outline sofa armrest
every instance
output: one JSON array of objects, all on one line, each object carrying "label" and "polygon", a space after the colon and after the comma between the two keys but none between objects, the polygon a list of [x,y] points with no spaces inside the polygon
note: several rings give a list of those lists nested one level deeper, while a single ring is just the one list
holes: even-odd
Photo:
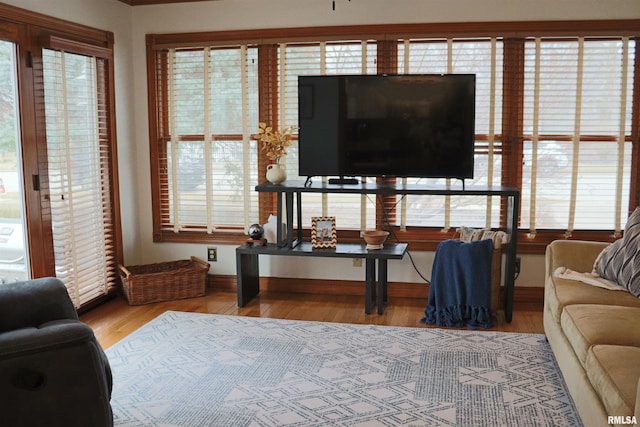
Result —
[{"label": "sofa armrest", "polygon": [[637,392],[636,396],[635,411],[634,416],[635,414],[636,420],[640,420],[640,380],[639,378]]},{"label": "sofa armrest", "polygon": [[591,272],[595,261],[600,252],[610,244],[603,242],[572,240],[557,240],[552,242],[547,246],[545,256],[545,264],[546,276],[550,276],[559,267],[565,267],[577,272]]},{"label": "sofa armrest", "polygon": [[0,327],[0,332],[8,331],[28,327],[37,327],[42,324],[53,320],[68,319],[78,320],[78,316],[64,284],[58,278],[41,278],[22,282],[16,282],[0,286]]}]

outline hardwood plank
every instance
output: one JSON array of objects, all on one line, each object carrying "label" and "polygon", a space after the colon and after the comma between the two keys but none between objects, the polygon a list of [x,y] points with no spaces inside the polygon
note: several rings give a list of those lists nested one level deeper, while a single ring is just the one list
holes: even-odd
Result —
[{"label": "hardwood plank", "polygon": [[[108,348],[154,318],[168,310],[272,318],[364,324],[426,328],[431,327],[420,323],[427,302],[427,298],[410,298],[389,296],[389,303],[383,315],[364,313],[364,297],[357,295],[332,295],[263,291],[245,307],[237,307],[237,294],[231,291],[208,289],[206,296],[202,297],[135,306],[129,306],[123,298],[119,296],[81,315],[80,319],[93,328],[97,338],[104,348]],[[512,323],[496,322],[491,330],[530,333],[543,333],[542,306],[540,302],[515,303]]]}]

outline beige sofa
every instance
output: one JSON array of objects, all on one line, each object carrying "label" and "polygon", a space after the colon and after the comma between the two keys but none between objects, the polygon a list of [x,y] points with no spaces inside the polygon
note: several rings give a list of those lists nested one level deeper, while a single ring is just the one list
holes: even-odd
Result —
[{"label": "beige sofa", "polygon": [[565,267],[577,272],[591,272],[597,255],[607,246],[607,243],[579,241],[554,241],[547,247],[544,313],[544,330],[569,390],[585,426],[629,425],[635,421],[640,424],[640,299],[625,291],[608,290],[578,281],[555,277],[554,272],[559,267]]}]

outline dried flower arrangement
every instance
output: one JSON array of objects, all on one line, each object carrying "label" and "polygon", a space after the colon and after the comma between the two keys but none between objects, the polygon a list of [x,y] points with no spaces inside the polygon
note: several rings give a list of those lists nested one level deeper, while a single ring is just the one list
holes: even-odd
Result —
[{"label": "dried flower arrangement", "polygon": [[261,142],[261,149],[266,152],[266,155],[269,159],[278,163],[279,159],[287,154],[287,147],[291,146],[293,134],[298,128],[297,126],[290,126],[281,130],[275,130],[264,122],[260,122],[256,139]]}]

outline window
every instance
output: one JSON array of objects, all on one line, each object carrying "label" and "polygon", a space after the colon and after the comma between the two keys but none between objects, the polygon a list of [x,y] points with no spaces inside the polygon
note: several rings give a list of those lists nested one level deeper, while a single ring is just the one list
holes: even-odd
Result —
[{"label": "window", "polygon": [[160,201],[163,211],[159,219],[160,229],[178,233],[182,231],[197,230],[211,234],[236,229],[244,229],[258,218],[258,198],[252,187],[258,184],[257,173],[257,144],[251,137],[251,132],[258,127],[257,100],[257,51],[255,47],[243,46],[189,49],[166,49],[158,52],[157,70],[166,78],[166,86],[159,88],[158,94],[165,109],[158,116],[159,127],[156,142],[160,181]]},{"label": "window", "polygon": [[[566,24],[558,36],[535,36],[545,31],[544,23],[520,25],[517,34],[511,32],[509,23],[460,27],[454,24],[376,26],[373,36],[370,27],[337,27],[316,29],[316,37],[301,29],[262,30],[257,41],[254,32],[214,33],[178,36],[149,35],[149,61],[155,62],[155,74],[149,84],[154,97],[150,107],[157,119],[150,129],[154,170],[154,234],[157,241],[205,241],[242,236],[249,222],[262,222],[277,209],[274,197],[253,192],[254,183],[262,182],[268,161],[250,139],[260,120],[280,129],[297,123],[297,79],[298,75],[400,73],[472,73],[476,75],[476,152],[473,184],[519,187],[522,192],[520,225],[528,238],[522,245],[538,252],[552,239],[565,236],[610,240],[639,200],[633,183],[639,179],[638,165],[631,162],[635,153],[632,120],[640,114],[632,108],[640,104],[640,88],[634,87],[634,75],[639,74],[635,40],[640,31],[624,21],[610,24],[598,21]],[[184,216],[170,194],[183,173],[169,161],[181,152],[176,146],[190,143],[185,149],[200,161],[209,157],[197,146],[210,132],[212,140],[222,139],[215,129],[201,127],[183,133],[169,131],[174,107],[171,51],[199,52],[224,48],[231,50],[256,49],[249,63],[229,64],[223,75],[252,75],[242,70],[257,69],[257,85],[249,84],[253,98],[236,93],[227,102],[247,102],[241,116],[228,123],[239,127],[225,135],[245,144],[229,145],[240,159],[248,147],[252,157],[237,168],[239,175],[232,183],[239,207],[233,223],[207,222],[202,214],[191,222],[175,221]],[[356,195],[304,195],[302,227],[308,227],[312,216],[336,216],[340,239],[358,239],[360,230],[389,224],[417,249],[431,249],[461,226],[497,228],[505,226],[505,201],[494,197],[385,196],[377,199]],[[200,188],[201,198],[189,197],[189,213],[210,210],[209,216],[224,215],[225,208],[214,201],[223,186]],[[232,87],[227,78],[211,75],[209,82],[188,96],[198,111],[207,111],[205,93],[217,81],[221,91]],[[287,156],[287,179],[301,179],[297,175],[297,144],[292,145]],[[461,185],[444,180],[407,178],[410,183]],[[204,80],[205,68],[200,66],[197,79]],[[195,113],[177,128],[198,119]],[[215,171],[215,166],[206,160],[203,165]]]},{"label": "window", "polygon": [[619,232],[628,215],[631,174],[631,103],[633,96],[633,60],[635,53],[635,43],[626,38],[576,38],[570,39],[538,38],[527,41],[525,45],[524,118],[524,158],[522,192],[522,224],[533,235],[540,229],[562,229],[569,235],[575,230],[606,229]]}]

